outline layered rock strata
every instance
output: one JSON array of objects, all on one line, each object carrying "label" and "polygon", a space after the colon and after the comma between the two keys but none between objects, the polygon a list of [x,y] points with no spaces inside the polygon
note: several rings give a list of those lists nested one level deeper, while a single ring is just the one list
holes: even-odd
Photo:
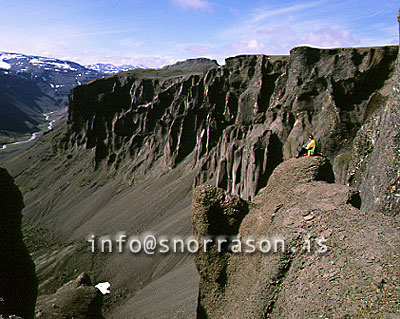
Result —
[{"label": "layered rock strata", "polygon": [[350,161],[360,159],[352,154],[354,139],[362,127],[384,108],[391,94],[396,57],[398,53],[398,46],[391,47],[334,49],[325,50],[305,47],[294,48],[289,56],[268,56],[262,55],[240,56],[227,59],[225,65],[219,67],[206,64],[203,71],[186,69],[182,66],[170,69],[130,71],[95,81],[75,88],[70,95],[69,128],[62,144],[66,150],[83,147],[95,150],[94,164],[98,167],[104,165],[113,170],[123,168],[133,180],[155,169],[166,172],[186,159],[190,159],[192,167],[198,170],[194,185],[210,182],[246,199],[253,199],[259,190],[265,186],[274,168],[284,160],[295,156],[309,134],[314,134],[321,153],[328,157],[333,164],[336,180],[342,183],[348,182]]}]

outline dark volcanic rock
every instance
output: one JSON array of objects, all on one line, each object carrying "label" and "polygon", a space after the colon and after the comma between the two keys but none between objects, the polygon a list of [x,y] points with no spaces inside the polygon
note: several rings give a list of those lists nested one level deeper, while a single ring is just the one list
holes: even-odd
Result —
[{"label": "dark volcanic rock", "polygon": [[212,60],[205,58],[198,58],[194,59],[189,59],[184,61],[178,62],[172,65],[165,66],[163,69],[171,70],[175,69],[176,70],[190,70],[191,72],[195,71],[204,72],[212,68],[216,68],[219,66],[216,60]]},{"label": "dark volcanic rock", "polygon": [[228,194],[221,189],[216,188],[210,185],[205,185],[207,186],[198,187],[193,194],[193,205],[195,205],[192,216],[193,222],[193,232],[196,236],[213,235],[224,235],[237,234],[239,226],[242,220],[248,212],[248,203],[237,196]]},{"label": "dark volcanic rock", "polygon": [[4,168],[0,168],[0,259],[0,315],[17,315],[27,319],[34,317],[34,310],[37,293],[38,281],[35,272],[35,267],[22,239],[21,226],[22,215],[21,212],[24,206],[22,194],[14,183],[13,179]]},{"label": "dark volcanic rock", "polygon": [[[251,248],[245,244],[247,239],[252,238],[254,246],[262,238],[270,240],[271,248],[270,253],[255,252],[251,253],[235,253],[225,246],[219,252],[216,245],[209,245],[206,253],[201,249],[195,259],[201,279],[199,294],[198,318],[347,318],[365,318],[395,314],[400,297],[397,285],[400,268],[397,264],[400,241],[398,237],[398,223],[390,217],[361,211],[354,206],[359,206],[356,190],[344,185],[330,183],[332,172],[327,160],[321,157],[305,157],[286,161],[278,166],[269,180],[267,187],[261,190],[251,205],[236,234],[241,243],[243,251]],[[209,231],[220,225],[217,221],[225,215],[220,208],[232,196],[212,186],[199,186],[193,194],[193,229],[198,239],[214,233]],[[274,248],[276,238],[284,241],[284,253],[280,243]],[[237,207],[238,198],[229,207]],[[200,216],[214,216],[214,218],[200,218]],[[236,216],[241,219],[241,213]]]},{"label": "dark volcanic rock", "polygon": [[164,173],[188,158],[198,173],[194,185],[210,182],[246,199],[253,199],[259,190],[265,186],[274,168],[283,161],[295,156],[309,134],[314,134],[320,151],[333,162],[333,171],[338,182],[346,183],[353,149],[353,141],[362,126],[377,113],[381,112],[391,93],[394,67],[399,47],[389,47],[338,49],[325,50],[305,47],[292,49],[290,56],[245,55],[227,59],[226,64],[218,68],[210,64],[206,72],[179,66],[157,70],[134,70],[85,84],[74,89],[70,96],[69,129],[62,144],[64,148],[70,150],[82,146],[95,149],[95,166],[106,165],[112,170],[124,168],[130,179],[138,178],[154,168]]},{"label": "dark volcanic rock", "polygon": [[54,294],[39,297],[36,309],[36,318],[44,319],[49,318],[82,319],[103,319],[102,310],[103,296],[99,290],[93,286],[91,286],[91,278],[83,272],[77,279],[69,282],[63,286]]},{"label": "dark volcanic rock", "polygon": [[365,124],[358,133],[354,143],[354,149],[352,155],[353,160],[350,169],[349,183],[360,189],[363,206],[362,207],[369,210],[378,210],[389,214],[396,215],[400,214],[400,55],[399,55],[395,72],[394,81],[390,98]]}]

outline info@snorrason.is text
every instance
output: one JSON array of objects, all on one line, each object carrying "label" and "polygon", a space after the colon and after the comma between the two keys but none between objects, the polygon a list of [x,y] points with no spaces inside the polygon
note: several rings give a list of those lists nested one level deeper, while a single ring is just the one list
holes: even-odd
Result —
[{"label": "info@snorrason.is text", "polygon": [[327,239],[323,236],[306,236],[295,245],[290,247],[283,238],[278,236],[269,238],[265,237],[259,238],[238,238],[235,236],[208,236],[203,238],[185,237],[187,238],[177,237],[157,236],[147,233],[137,236],[127,236],[123,231],[114,236],[108,236],[108,235],[97,237],[93,234],[89,235],[87,240],[90,246],[90,252],[110,253],[115,252],[121,253],[127,251],[136,254],[142,252],[149,255],[156,253],[188,253],[206,252],[215,248],[218,252],[229,251],[233,253],[245,253],[249,254],[257,252],[266,253],[295,252],[300,250],[306,252],[316,252],[322,254],[328,251]]}]

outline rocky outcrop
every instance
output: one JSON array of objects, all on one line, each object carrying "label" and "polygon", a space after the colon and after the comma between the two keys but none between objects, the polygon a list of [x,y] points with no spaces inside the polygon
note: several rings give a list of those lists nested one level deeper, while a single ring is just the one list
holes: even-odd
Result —
[{"label": "rocky outcrop", "polygon": [[352,158],[353,141],[362,126],[380,111],[389,99],[398,46],[370,48],[332,49],[325,50],[305,47],[292,49],[290,56],[273,56],[257,55],[239,56],[227,59],[225,65],[217,68],[210,63],[204,68],[209,70],[203,73],[196,69],[174,67],[160,70],[134,70],[86,84],[74,89],[70,96],[69,129],[62,143],[63,148],[69,151],[82,147],[96,150],[94,161],[97,168],[104,165],[113,170],[125,171],[131,181],[150,171],[165,172],[187,159],[191,161],[191,166],[197,170],[195,185],[209,182],[246,199],[253,199],[259,190],[265,186],[274,168],[284,160],[294,157],[309,134],[314,134],[321,152],[331,160],[337,182],[348,182],[348,167]]},{"label": "rocky outcrop", "polygon": [[0,315],[17,315],[27,319],[34,317],[34,310],[37,293],[38,281],[35,272],[35,267],[22,239],[21,226],[22,215],[21,212],[24,206],[23,198],[21,193],[15,184],[13,179],[4,168],[0,168],[0,271]]},{"label": "rocky outcrop", "polygon": [[[224,223],[224,229],[218,230],[217,235],[227,234],[234,235],[230,240],[234,246],[224,245],[219,250],[216,242],[207,245],[206,253],[202,246],[195,259],[200,276],[198,318],[335,318],[360,318],[396,315],[400,295],[397,287],[399,271],[397,264],[400,241],[398,237],[398,223],[390,217],[359,210],[360,200],[357,191],[347,186],[332,183],[333,171],[328,161],[321,157],[306,157],[286,161],[278,166],[270,177],[267,187],[261,190],[252,203],[244,203],[236,197],[212,186],[198,186],[193,193],[193,228],[195,236],[200,240],[207,236],[216,234],[213,230],[221,226],[228,215],[235,223]],[[253,249],[246,243],[250,238],[257,251],[251,253],[245,251]],[[270,241],[271,247],[267,253],[268,244],[258,245],[261,239]]]},{"label": "rocky outcrop", "polygon": [[57,318],[78,319],[103,319],[102,310],[103,297],[101,292],[91,284],[91,278],[83,272],[78,278],[67,283],[63,286],[54,294],[39,297],[36,313],[36,318],[45,319]]}]

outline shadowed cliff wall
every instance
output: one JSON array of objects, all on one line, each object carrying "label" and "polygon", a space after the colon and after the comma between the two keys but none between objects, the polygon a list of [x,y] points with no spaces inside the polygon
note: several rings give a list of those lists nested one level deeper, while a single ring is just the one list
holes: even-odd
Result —
[{"label": "shadowed cliff wall", "polygon": [[289,56],[271,56],[257,55],[239,56],[227,59],[226,64],[220,67],[212,67],[208,65],[204,73],[187,69],[135,70],[95,81],[75,88],[70,95],[69,128],[62,144],[66,150],[84,146],[95,150],[94,164],[98,167],[103,165],[112,170],[122,168],[132,181],[151,171],[167,171],[189,157],[193,166],[198,172],[194,184],[210,182],[246,199],[252,199],[261,188],[265,186],[272,171],[280,162],[295,156],[310,134],[315,136],[321,153],[328,157],[333,164],[336,181],[343,183],[348,182],[350,163],[359,158],[352,153],[354,139],[362,127],[384,108],[390,96],[393,83],[393,76],[398,47],[335,49],[326,50],[304,47],[294,48]]},{"label": "shadowed cliff wall", "polygon": [[22,239],[21,226],[22,216],[21,212],[24,206],[22,194],[14,183],[13,178],[8,174],[7,170],[0,168],[0,275],[0,315],[18,315],[25,319],[34,318],[34,311],[37,293],[38,281],[35,272],[35,267]]}]

